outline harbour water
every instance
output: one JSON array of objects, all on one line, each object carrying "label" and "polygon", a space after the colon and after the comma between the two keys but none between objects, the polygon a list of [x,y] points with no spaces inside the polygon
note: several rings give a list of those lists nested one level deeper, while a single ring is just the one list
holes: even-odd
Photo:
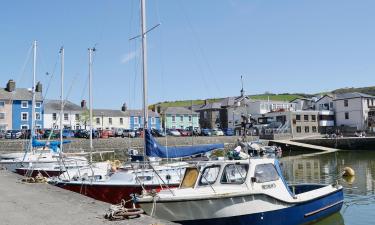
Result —
[{"label": "harbour water", "polygon": [[[344,205],[340,213],[336,214],[315,224],[324,225],[362,225],[374,224],[375,216],[375,151],[353,150],[351,151],[343,151],[294,160],[287,157],[282,159],[284,174],[289,183],[314,182],[331,184],[337,182],[344,187]],[[348,166],[353,168],[356,174],[354,177],[345,179],[340,176],[342,169]]]}]

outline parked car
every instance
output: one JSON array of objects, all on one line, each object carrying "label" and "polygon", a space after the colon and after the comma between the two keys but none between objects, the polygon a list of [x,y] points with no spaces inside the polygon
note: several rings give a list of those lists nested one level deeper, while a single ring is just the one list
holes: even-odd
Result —
[{"label": "parked car", "polygon": [[213,128],[215,129],[212,129],[211,133],[213,134],[211,135],[218,136],[224,136],[224,132],[220,129],[218,128]]},{"label": "parked car", "polygon": [[48,139],[46,138],[54,139],[59,137],[58,133],[59,135],[58,131],[55,131],[50,129],[46,129],[44,132],[43,137],[44,138]]},{"label": "parked car", "polygon": [[133,138],[136,137],[136,132],[133,130],[127,129],[123,129],[122,135],[123,139],[125,137]]},{"label": "parked car", "polygon": [[177,137],[181,136],[181,134],[178,130],[174,129],[170,129],[166,131],[168,132],[167,133],[168,135]]},{"label": "parked car", "polygon": [[[72,130],[68,129],[64,129],[62,132],[63,139],[64,138],[70,138],[74,137],[74,132]],[[59,133],[58,135],[60,135]]]},{"label": "parked car", "polygon": [[74,134],[74,137],[79,138],[86,138],[88,133],[88,131],[83,129],[78,129],[80,130],[76,130]]},{"label": "parked car", "polygon": [[201,133],[201,131],[199,127],[192,128],[194,127],[191,126],[186,129],[187,130],[192,132],[192,135],[197,136],[199,136]]},{"label": "parked car", "polygon": [[152,130],[151,128],[151,134],[155,137],[165,137],[166,135],[163,131],[159,130],[153,128]]},{"label": "parked car", "polygon": [[5,138],[6,134],[6,131],[4,130],[0,130],[0,138]]},{"label": "parked car", "polygon": [[210,129],[201,129],[201,135],[204,136],[211,136],[212,134]]},{"label": "parked car", "polygon": [[231,128],[227,128],[223,130],[224,134],[227,136],[234,136],[234,130]]},{"label": "parked car", "polygon": [[121,128],[114,128],[113,130],[115,138],[116,137],[122,137],[123,135],[124,130]]},{"label": "parked car", "polygon": [[181,136],[191,136],[192,134],[192,132],[187,130],[180,129],[176,129],[179,133],[180,131]]},{"label": "parked car", "polygon": [[7,139],[19,139],[21,137],[22,133],[20,130],[8,130],[5,137]]}]

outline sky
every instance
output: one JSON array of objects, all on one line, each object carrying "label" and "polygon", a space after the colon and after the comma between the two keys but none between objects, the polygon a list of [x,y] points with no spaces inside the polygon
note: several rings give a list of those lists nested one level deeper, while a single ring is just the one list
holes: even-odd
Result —
[{"label": "sky", "polygon": [[[211,0],[147,0],[147,28],[161,24],[147,34],[148,68],[148,100],[149,104],[165,101],[233,96],[239,95],[242,74],[244,81],[244,88],[247,94],[298,92],[317,93],[343,87],[374,86],[375,64],[375,1],[369,0],[356,1],[342,0]],[[58,1],[36,0],[5,0],[0,2],[0,86],[4,87],[9,79],[15,79],[17,87],[32,87],[32,61],[31,48],[33,40],[38,40],[37,57],[37,79],[43,83],[45,99],[58,99],[60,95],[60,63],[59,48],[65,46],[65,98],[79,104],[81,99],[88,99],[88,48],[96,47],[93,65],[93,108],[119,109],[124,102],[132,109],[142,108],[142,87],[140,39],[128,40],[140,34],[140,9],[139,0],[72,0]]]}]

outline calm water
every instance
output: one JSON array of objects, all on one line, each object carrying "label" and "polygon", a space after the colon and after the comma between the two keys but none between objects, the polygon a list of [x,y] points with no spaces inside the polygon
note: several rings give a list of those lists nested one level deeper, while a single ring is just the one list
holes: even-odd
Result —
[{"label": "calm water", "polygon": [[[337,182],[344,187],[344,205],[341,212],[315,224],[324,225],[361,225],[375,224],[375,151],[361,151],[344,151],[311,157],[303,159],[289,160],[285,157],[282,161],[283,163],[284,175],[290,183],[311,182],[325,183],[329,184]],[[339,176],[340,171],[347,166],[354,168],[356,175],[351,179],[345,180]]]}]

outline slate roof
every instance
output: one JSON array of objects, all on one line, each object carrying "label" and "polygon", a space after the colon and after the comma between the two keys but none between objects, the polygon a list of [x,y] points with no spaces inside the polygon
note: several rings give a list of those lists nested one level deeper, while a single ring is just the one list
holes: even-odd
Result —
[{"label": "slate roof", "polygon": [[[135,116],[142,117],[143,115],[143,110],[128,110],[126,111],[125,112],[126,116]],[[151,110],[148,110],[148,113],[149,117],[159,117],[159,114],[158,113]]]},{"label": "slate roof", "polygon": [[167,107],[164,111],[165,114],[198,114],[198,113],[193,111],[193,113],[190,109],[183,107]]},{"label": "slate roof", "polygon": [[127,117],[126,113],[120,110],[106,109],[93,109],[93,116],[99,117],[103,115],[103,116],[108,117]]},{"label": "slate roof", "polygon": [[[16,88],[15,91],[11,92],[8,91],[4,88],[0,88],[0,99],[5,100],[32,100],[32,97],[31,90],[30,90],[26,88]],[[41,92],[36,92],[36,101],[43,101],[43,97]]]},{"label": "slate roof", "polygon": [[375,96],[370,95],[362,93],[357,92],[354,92],[350,93],[338,94],[334,100],[350,99],[355,98],[375,98]]},{"label": "slate roof", "polygon": [[[57,111],[61,109],[61,105],[60,100],[45,100],[44,107],[45,111]],[[64,110],[69,111],[79,111],[83,110],[80,106],[67,100],[66,99],[64,106]]]}]

